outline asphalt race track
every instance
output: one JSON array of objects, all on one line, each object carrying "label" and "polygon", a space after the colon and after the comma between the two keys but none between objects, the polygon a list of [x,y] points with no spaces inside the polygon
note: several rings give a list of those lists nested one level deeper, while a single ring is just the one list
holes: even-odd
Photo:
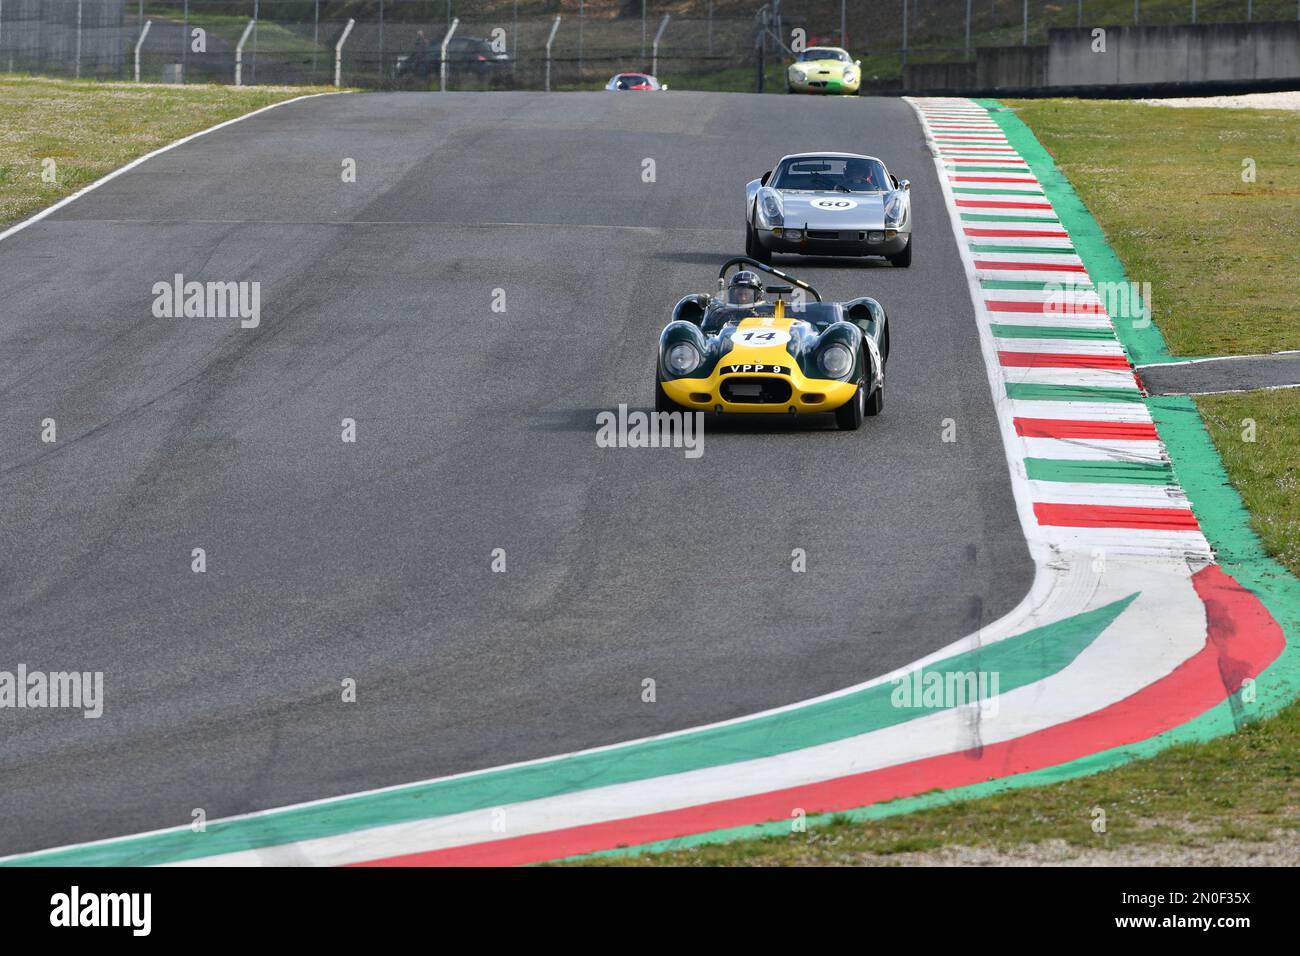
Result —
[{"label": "asphalt race track", "polygon": [[[1007,613],[1027,592],[1033,571],[1018,524],[959,255],[918,121],[904,101],[674,93],[649,95],[499,93],[335,96],[282,106],[156,157],[0,244],[0,448],[0,669],[104,671],[105,712],[97,721],[69,711],[8,711],[0,752],[0,855],[187,823],[196,807],[212,818],[596,746],[748,714],[834,690],[904,665]],[[743,250],[743,185],[791,150],[871,151],[913,184],[917,256],[909,271],[878,261],[777,259],[829,298],[876,295],[891,313],[893,350],[883,415],[852,434],[820,419],[707,422],[701,459],[670,449],[598,449],[597,411],[651,406],[653,349],[673,303],[686,292],[711,290],[720,261]],[[154,318],[152,286],[180,272],[188,280],[261,281],[261,326],[242,330],[237,319]],[[44,418],[57,420],[58,443],[39,442]],[[340,441],[342,418],[357,420],[356,444]],[[206,549],[207,573],[191,572],[193,548]],[[791,572],[793,548],[807,551],[807,573]],[[340,701],[345,678],[357,681],[357,703]],[[507,572],[491,572],[494,548],[506,549]],[[357,183],[340,181],[347,158],[357,161]],[[642,702],[643,679],[655,679],[657,702]],[[941,441],[944,419],[956,420],[957,442]],[[655,183],[642,182],[643,159],[654,159]],[[506,313],[492,311],[494,289],[505,290]]]}]

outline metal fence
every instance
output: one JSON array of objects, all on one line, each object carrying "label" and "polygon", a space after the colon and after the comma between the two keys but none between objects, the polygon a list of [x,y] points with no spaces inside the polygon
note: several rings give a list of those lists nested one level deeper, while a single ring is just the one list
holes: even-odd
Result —
[{"label": "metal fence", "polygon": [[890,85],[908,62],[962,60],[976,47],[1042,43],[1053,26],[1213,22],[1300,18],[1300,0],[770,0],[761,6],[753,0],[0,0],[0,68],[21,72],[118,79],[139,78],[144,81],[307,84],[389,87],[438,87],[443,79],[438,71],[414,76],[399,71],[399,58],[438,43],[456,20],[456,37],[486,40],[506,55],[504,64],[454,63],[445,78],[448,88],[597,88],[618,70],[651,70],[678,87],[753,89],[758,84],[759,19],[770,25],[763,49],[769,82],[779,82],[782,59],[794,41],[845,45],[862,60],[865,85]]}]

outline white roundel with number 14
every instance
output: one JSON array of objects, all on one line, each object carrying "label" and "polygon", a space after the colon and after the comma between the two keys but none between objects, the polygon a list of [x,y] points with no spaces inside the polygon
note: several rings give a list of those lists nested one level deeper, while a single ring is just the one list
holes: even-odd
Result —
[{"label": "white roundel with number 14", "polygon": [[789,333],[783,330],[764,327],[739,329],[732,336],[733,347],[741,346],[748,347],[765,347],[784,346],[789,340]]}]

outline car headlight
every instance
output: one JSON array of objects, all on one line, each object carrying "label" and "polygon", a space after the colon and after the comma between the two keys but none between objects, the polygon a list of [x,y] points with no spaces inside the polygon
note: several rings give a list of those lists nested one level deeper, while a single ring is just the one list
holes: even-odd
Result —
[{"label": "car headlight", "polygon": [[850,83],[854,82],[855,78],[854,72],[850,69],[846,69],[843,74],[843,81],[846,83]]},{"label": "car headlight", "polygon": [[901,223],[904,213],[905,207],[904,200],[901,194],[895,193],[887,199],[884,205],[884,213],[887,226],[897,226]]},{"label": "car headlight", "polygon": [[834,343],[821,352],[819,360],[821,367],[829,377],[839,379],[849,374],[853,365],[853,355],[849,348],[839,343]]},{"label": "car headlight", "polygon": [[769,191],[762,194],[761,201],[763,214],[769,226],[783,226],[783,210],[781,202],[775,193]]},{"label": "car headlight", "polygon": [[806,75],[803,71],[795,69],[797,70],[792,70],[791,77],[794,82],[803,83],[806,79]]},{"label": "car headlight", "polygon": [[682,342],[674,345],[669,349],[665,357],[665,367],[672,375],[681,376],[693,370],[700,364],[701,355],[698,349],[690,343]]}]

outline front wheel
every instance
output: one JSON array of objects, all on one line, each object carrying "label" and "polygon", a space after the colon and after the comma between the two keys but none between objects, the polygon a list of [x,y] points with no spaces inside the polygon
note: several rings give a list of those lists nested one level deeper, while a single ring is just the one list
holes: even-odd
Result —
[{"label": "front wheel", "polygon": [[772,252],[765,248],[758,239],[757,232],[753,227],[751,223],[747,222],[746,227],[746,238],[745,251],[747,256],[765,264],[771,264]]},{"label": "front wheel", "polygon": [[864,383],[859,383],[858,387],[851,399],[834,411],[837,427],[842,430],[856,430],[860,428],[863,421],[865,410]]},{"label": "front wheel", "polygon": [[913,239],[909,234],[908,242],[902,251],[896,254],[887,257],[890,262],[895,266],[900,267],[909,267],[912,261]]}]

